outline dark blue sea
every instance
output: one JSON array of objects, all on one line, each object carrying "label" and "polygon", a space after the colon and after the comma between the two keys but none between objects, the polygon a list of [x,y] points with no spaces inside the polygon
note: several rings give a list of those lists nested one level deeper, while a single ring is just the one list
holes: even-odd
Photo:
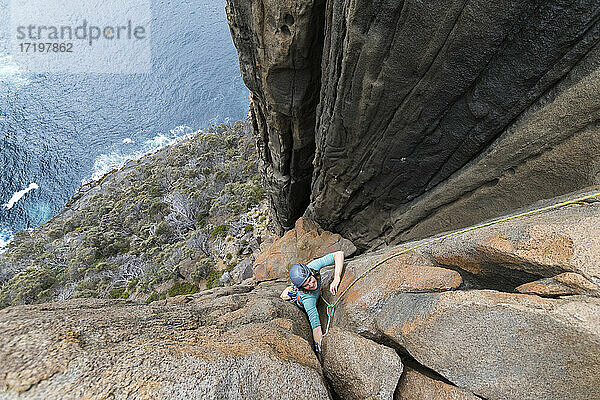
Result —
[{"label": "dark blue sea", "polygon": [[[0,26],[0,245],[6,242],[15,231],[37,227],[59,212],[81,184],[95,178],[131,159],[173,143],[178,137],[216,123],[233,121],[244,118],[248,109],[247,90],[241,79],[236,53],[226,21],[225,0],[182,0],[174,1],[152,0],[152,72],[147,74],[28,74],[21,71],[8,54],[9,40],[8,26]],[[7,22],[8,0],[0,0],[0,24]]]}]

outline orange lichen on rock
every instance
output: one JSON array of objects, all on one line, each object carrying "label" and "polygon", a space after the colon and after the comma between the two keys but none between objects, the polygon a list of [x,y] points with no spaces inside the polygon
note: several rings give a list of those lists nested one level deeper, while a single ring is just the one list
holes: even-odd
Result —
[{"label": "orange lichen on rock", "polygon": [[484,269],[480,262],[474,260],[473,258],[463,255],[455,254],[457,255],[439,255],[435,256],[435,261],[441,265],[453,266],[464,270],[474,274],[478,274]]},{"label": "orange lichen on rock", "polygon": [[541,279],[518,286],[515,290],[521,293],[532,294],[536,294],[540,296],[556,296],[579,295],[585,295],[600,296],[600,287],[579,274],[570,272],[566,272],[550,278]]},{"label": "orange lichen on rock", "polygon": [[285,233],[285,235],[277,240],[268,248],[258,255],[254,263],[254,275],[258,281],[264,281],[278,279],[287,279],[289,268],[297,262],[308,263],[314,259],[335,251],[342,250],[347,258],[357,251],[353,244],[339,235],[321,229],[318,224],[308,218],[301,218],[296,221],[295,228]]}]

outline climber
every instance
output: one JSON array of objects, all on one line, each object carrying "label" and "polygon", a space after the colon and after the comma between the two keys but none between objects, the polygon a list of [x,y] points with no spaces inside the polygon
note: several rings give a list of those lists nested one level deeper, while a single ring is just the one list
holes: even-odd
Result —
[{"label": "climber", "polygon": [[292,301],[307,313],[311,325],[315,349],[319,356],[321,352],[322,331],[320,320],[317,308],[317,301],[320,295],[321,283],[320,269],[326,266],[335,264],[333,280],[329,287],[331,294],[335,296],[337,292],[340,281],[344,259],[344,255],[343,251],[337,251],[312,261],[307,264],[297,263],[291,267],[289,274],[292,284],[282,292],[281,299]]}]

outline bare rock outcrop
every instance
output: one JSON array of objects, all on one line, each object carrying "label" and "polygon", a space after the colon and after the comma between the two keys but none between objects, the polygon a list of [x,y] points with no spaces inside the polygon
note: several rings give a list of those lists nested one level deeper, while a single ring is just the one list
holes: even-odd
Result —
[{"label": "bare rock outcrop", "polygon": [[[600,300],[595,296],[595,269],[600,263],[600,252],[594,246],[600,211],[599,202],[585,202],[467,232],[425,245],[428,240],[413,242],[354,257],[346,266],[339,292],[349,288],[336,305],[331,326],[348,330],[394,348],[408,360],[440,375],[449,386],[423,388],[425,393],[450,390],[449,398],[460,392],[480,396],[486,399],[581,399],[598,398],[596,388],[600,382]],[[515,290],[553,288],[550,279],[570,287],[570,292],[548,292],[549,296],[563,294],[561,298],[542,298],[535,294],[518,294]],[[501,254],[487,252],[486,238],[499,232],[512,244],[503,246]],[[350,288],[350,283],[381,260],[387,260],[358,281]],[[508,274],[496,279],[482,279],[498,273],[500,268],[507,268]],[[581,274],[566,272],[556,277],[551,275],[557,270],[578,270]],[[417,249],[388,260],[389,256],[420,245]],[[337,299],[325,292],[326,301],[332,303]],[[569,252],[562,252],[564,240],[569,242]],[[403,389],[406,393],[415,392],[414,386]],[[498,285],[498,290],[484,290],[491,285]],[[405,378],[398,387],[410,386]],[[485,263],[473,255],[485,255]],[[529,232],[542,232],[537,237]],[[462,260],[453,264],[447,260]],[[511,272],[515,280],[507,279]],[[549,274],[552,278],[538,279]]]},{"label": "bare rock outcrop", "polygon": [[325,374],[329,379],[336,394],[345,400],[381,400],[392,399],[403,370],[403,365],[399,357],[393,349],[376,343],[351,332],[336,328],[332,328],[323,340],[323,362]]},{"label": "bare rock outcrop", "polygon": [[566,272],[550,278],[546,278],[524,284],[517,287],[516,291],[527,294],[535,294],[541,296],[557,296],[580,295],[590,295],[600,297],[600,286],[591,282],[579,274],[570,272]]},{"label": "bare rock outcrop", "polygon": [[434,379],[409,367],[405,367],[405,371],[399,384],[397,390],[395,400],[479,400],[480,398],[468,391],[446,383],[440,380]]},{"label": "bare rock outcrop", "polygon": [[254,263],[254,275],[258,281],[263,281],[277,279],[288,279],[288,273],[291,266],[296,263],[301,262],[306,263],[335,251],[342,250],[347,258],[351,256],[356,252],[356,247],[348,240],[339,235],[323,230],[313,221],[307,218],[301,218],[296,221],[295,228],[289,231],[282,237],[277,240],[268,248],[258,255]]},{"label": "bare rock outcrop", "polygon": [[[592,281],[592,285],[600,284],[600,196],[589,201],[571,205],[516,219],[503,222],[448,238],[424,251],[434,257],[437,263],[466,271],[487,282],[487,287],[497,286],[502,282],[512,283],[513,287],[534,280],[540,277],[548,278],[567,272],[575,272]],[[600,187],[595,186],[585,191],[537,203],[536,207],[546,207],[571,198],[582,197],[600,191]]]},{"label": "bare rock outcrop", "polygon": [[[529,399],[562,400],[597,400],[600,381],[600,299],[592,293],[560,292],[561,298],[544,298],[530,292],[556,297],[556,282],[580,291],[595,284],[595,266],[600,265],[600,254],[582,232],[592,232],[600,214],[599,202],[585,202],[538,214],[525,221],[506,221],[428,245],[418,241],[359,255],[346,262],[333,318],[328,325],[324,304],[320,302],[323,328],[330,326],[323,345],[323,369],[313,352],[311,330],[304,311],[278,298],[287,281],[256,282],[256,277],[235,285],[169,298],[145,305],[130,301],[78,300],[30,306],[10,307],[0,311],[0,399],[141,398],[203,398],[212,399],[245,398],[438,399],[470,400],[480,397],[489,400]],[[502,245],[502,253],[481,263],[481,272],[465,269],[463,264],[442,265],[435,249],[439,244],[447,260],[479,254],[481,239],[502,231],[512,245]],[[311,240],[290,242],[289,248],[298,247],[313,259],[332,236],[308,220],[302,219],[296,229]],[[481,279],[509,260],[519,260],[506,269],[523,273],[516,282]],[[570,240],[568,256],[553,250],[560,232]],[[545,278],[557,268],[579,270]],[[331,267],[326,267],[322,287],[327,288]],[[380,265],[350,286],[353,281],[380,261]],[[328,302],[336,301],[326,289],[322,293]],[[422,244],[419,248],[398,256],[398,252]],[[496,281],[505,291],[487,288]],[[530,229],[551,234],[529,236]]]},{"label": "bare rock outcrop", "polygon": [[126,399],[237,399],[241,398],[274,399],[330,398],[318,361],[308,341],[310,334],[308,324],[297,307],[277,299],[281,287],[260,285],[235,291],[225,288],[190,296],[181,296],[178,305],[161,302],[145,305],[128,301],[78,300],[40,305],[11,307],[0,311],[0,399],[99,399],[103,398]]},{"label": "bare rock outcrop", "polygon": [[388,300],[375,315],[376,330],[402,347],[420,363],[434,370],[459,387],[466,388],[487,399],[545,399],[549,400],[594,398],[600,377],[600,300],[596,298],[572,297],[565,299],[543,299],[537,296],[476,290],[448,292],[437,294],[399,294]]}]

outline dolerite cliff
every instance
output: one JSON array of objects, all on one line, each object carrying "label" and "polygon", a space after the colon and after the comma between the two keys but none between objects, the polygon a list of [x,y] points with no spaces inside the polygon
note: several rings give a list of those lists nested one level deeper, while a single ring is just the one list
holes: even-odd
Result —
[{"label": "dolerite cliff", "polygon": [[233,39],[237,47],[243,77],[253,96],[252,113],[273,210],[282,232],[291,228],[300,215],[309,216],[330,231],[341,233],[362,250],[423,237],[501,215],[539,200],[565,194],[600,182],[600,44],[600,4],[597,0],[503,1],[348,1],[301,0],[292,2],[276,0],[227,0],[227,11]]}]

